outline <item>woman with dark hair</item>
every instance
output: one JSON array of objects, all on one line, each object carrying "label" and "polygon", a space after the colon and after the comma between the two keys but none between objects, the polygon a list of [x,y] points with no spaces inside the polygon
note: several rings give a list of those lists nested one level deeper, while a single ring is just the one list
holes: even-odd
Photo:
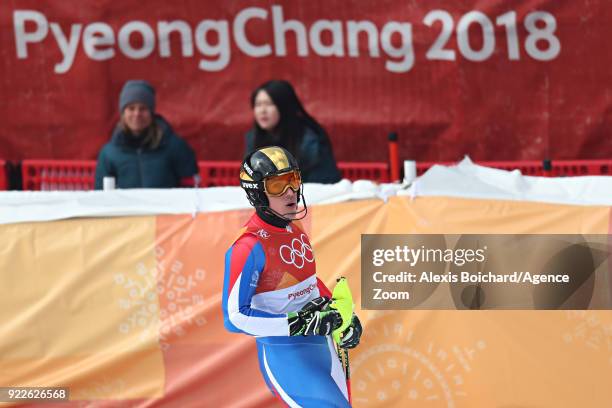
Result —
[{"label": "woman with dark hair", "polygon": [[256,149],[272,145],[282,146],[295,156],[299,164],[304,182],[321,183],[335,183],[341,180],[341,175],[337,167],[329,137],[320,124],[311,116],[307,113],[297,96],[295,90],[289,82],[282,80],[271,80],[261,85],[254,90],[251,96],[251,104],[254,116],[253,126],[246,136],[246,155]]}]

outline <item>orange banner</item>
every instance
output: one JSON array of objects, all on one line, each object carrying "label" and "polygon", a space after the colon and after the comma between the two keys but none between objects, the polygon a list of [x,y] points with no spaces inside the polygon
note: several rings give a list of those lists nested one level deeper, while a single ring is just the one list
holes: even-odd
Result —
[{"label": "orange banner", "polygon": [[[61,386],[70,388],[70,402],[48,406],[163,407],[216,406],[267,407],[278,404],[266,388],[258,367],[254,338],[226,332],[222,323],[221,302],[224,254],[251,211],[232,211],[204,214],[130,218],[86,219],[0,226],[0,284],[7,289],[0,299],[0,386]],[[363,341],[351,354],[353,402],[355,407],[498,407],[519,406],[542,407],[609,407],[612,403],[612,311],[369,311],[360,309],[360,237],[366,233],[431,233],[442,234],[473,233],[610,234],[610,208],[489,200],[393,197],[387,202],[368,200],[313,206],[304,225],[311,238],[321,279],[331,285],[337,276],[347,276],[364,329]]]}]

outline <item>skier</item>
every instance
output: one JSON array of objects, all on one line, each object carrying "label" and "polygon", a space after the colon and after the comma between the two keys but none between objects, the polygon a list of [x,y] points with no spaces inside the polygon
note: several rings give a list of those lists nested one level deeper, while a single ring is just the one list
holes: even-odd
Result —
[{"label": "skier", "polygon": [[[300,173],[296,160],[287,150],[276,146],[259,148],[246,156],[240,171],[240,181],[249,201],[256,210],[226,254],[223,299],[222,303],[225,327],[230,331],[255,336],[261,372],[270,390],[290,407],[350,407],[346,380],[330,333],[343,324],[340,315],[332,306],[330,290],[317,278],[314,254],[308,238],[300,226],[293,221],[304,217],[307,213]],[[350,326],[341,334],[339,347],[354,348],[359,342],[362,330],[358,317],[354,313]],[[299,200],[303,201],[303,210],[298,210]]]}]

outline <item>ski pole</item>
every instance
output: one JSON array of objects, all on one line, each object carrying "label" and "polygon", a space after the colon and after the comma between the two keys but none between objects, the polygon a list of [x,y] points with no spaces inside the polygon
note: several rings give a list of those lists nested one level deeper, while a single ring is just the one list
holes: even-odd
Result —
[{"label": "ski pole", "polygon": [[351,323],[354,307],[352,296],[347,280],[343,277],[340,277],[337,281],[332,293],[333,302],[331,307],[336,309],[340,313],[342,320],[342,325],[333,332],[332,336],[336,344],[338,356],[343,366],[347,385],[347,389],[349,404],[352,404],[352,399],[350,385],[350,368],[349,363],[348,350],[344,349],[339,346],[341,333],[349,327]]}]

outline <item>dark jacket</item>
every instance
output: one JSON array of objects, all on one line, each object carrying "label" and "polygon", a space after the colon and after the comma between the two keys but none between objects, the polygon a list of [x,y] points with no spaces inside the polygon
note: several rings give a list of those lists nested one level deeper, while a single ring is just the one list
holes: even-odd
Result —
[{"label": "dark jacket", "polygon": [[181,186],[181,180],[190,178],[198,174],[198,169],[195,154],[189,145],[182,139],[176,135],[168,123],[159,115],[155,115],[156,124],[162,132],[162,137],[158,146],[153,149],[137,146],[130,142],[127,138],[132,137],[124,132],[120,126],[116,127],[110,141],[104,145],[99,154],[97,162],[95,181],[95,189],[102,189],[104,176],[110,176],[115,177],[116,188],[172,188]]},{"label": "dark jacket", "polygon": [[[331,148],[324,138],[320,137],[311,127],[305,125],[305,131],[300,148],[300,152],[294,152],[290,151],[298,160],[303,182],[314,183],[332,184],[341,180],[341,174],[338,168]],[[255,132],[252,128],[245,136],[246,144],[246,150],[245,155],[249,153],[255,149]],[[288,148],[279,142],[278,144],[282,147]]]}]

